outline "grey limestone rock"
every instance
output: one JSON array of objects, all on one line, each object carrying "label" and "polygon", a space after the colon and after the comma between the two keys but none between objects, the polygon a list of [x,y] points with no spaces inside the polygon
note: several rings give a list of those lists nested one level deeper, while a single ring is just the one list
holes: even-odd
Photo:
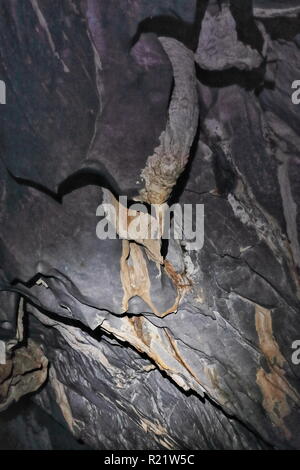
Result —
[{"label": "grey limestone rock", "polygon": [[[296,2],[235,2],[116,0],[101,3],[97,0],[25,1],[0,0],[0,77],[7,85],[7,104],[0,107],[0,340],[7,350],[7,365],[0,364],[0,406],[39,388],[31,398],[13,405],[0,416],[1,428],[16,440],[0,439],[5,448],[178,449],[300,449],[300,366],[293,359],[293,342],[300,339],[299,294],[300,253],[299,248],[299,108],[291,102],[292,82],[300,78],[299,23]],[[124,287],[120,265],[124,247],[121,239],[99,239],[96,234],[98,208],[103,202],[103,188],[114,196],[126,195],[131,205],[146,186],[140,176],[157,147],[162,169],[167,167],[159,136],[165,136],[164,147],[181,157],[183,163],[168,187],[169,203],[204,205],[204,242],[201,248],[191,250],[187,239],[163,242],[160,254],[166,267],[168,262],[176,269],[160,272],[143,245],[131,240],[144,254],[151,299],[165,311],[180,291],[180,304],[162,319],[140,295],[131,298],[124,313]],[[27,356],[13,386],[7,380],[14,355],[20,357]],[[173,110],[174,96],[178,91],[178,76],[188,78],[181,108]],[[186,60],[176,61],[180,74],[175,70],[171,55],[180,52]],[[35,383],[26,380],[27,371],[40,374]],[[42,368],[30,362],[38,355]],[[54,435],[63,428],[60,444]]]}]

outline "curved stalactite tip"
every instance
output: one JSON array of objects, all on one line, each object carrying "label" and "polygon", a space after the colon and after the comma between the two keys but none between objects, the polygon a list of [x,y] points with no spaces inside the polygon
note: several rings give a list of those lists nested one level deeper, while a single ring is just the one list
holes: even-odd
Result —
[{"label": "curved stalactite tip", "polygon": [[139,195],[140,199],[151,204],[162,204],[168,200],[173,189],[179,177],[185,168],[187,163],[190,151],[197,129],[199,112],[198,107],[197,85],[193,52],[185,47],[182,43],[172,38],[160,37],[159,39],[172,65],[174,77],[174,88],[169,108],[168,119],[166,128],[162,133],[160,137],[160,145],[154,150],[154,154],[147,159],[146,167],[141,171],[141,176],[145,183],[145,187],[141,190]]}]

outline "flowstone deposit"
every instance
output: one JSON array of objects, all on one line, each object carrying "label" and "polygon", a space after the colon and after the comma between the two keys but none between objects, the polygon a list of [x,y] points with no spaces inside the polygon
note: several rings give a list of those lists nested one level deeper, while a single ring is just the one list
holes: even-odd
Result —
[{"label": "flowstone deposit", "polygon": [[[0,79],[6,83],[6,103],[0,110],[0,447],[26,448],[159,449],[300,449],[300,366],[295,359],[294,342],[300,340],[299,293],[300,252],[299,235],[299,151],[300,105],[292,103],[293,82],[300,79],[300,19],[298,2],[178,0],[63,0],[59,2],[36,0],[0,0]],[[204,244],[196,249],[186,237],[166,240],[162,237],[165,208],[174,204],[204,205]],[[126,196],[130,203],[124,212],[126,221],[142,220],[143,228],[155,219],[158,238],[136,239],[116,220],[109,223],[119,236],[99,238],[100,228],[108,222],[99,206],[120,208],[119,196]],[[135,203],[144,203],[145,212],[135,210]],[[193,212],[190,219],[195,230],[197,221]],[[156,203],[155,216],[148,208]]]}]

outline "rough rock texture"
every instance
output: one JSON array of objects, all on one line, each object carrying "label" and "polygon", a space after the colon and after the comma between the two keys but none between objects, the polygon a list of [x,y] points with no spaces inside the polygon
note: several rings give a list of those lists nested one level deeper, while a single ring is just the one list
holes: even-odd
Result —
[{"label": "rough rock texture", "polygon": [[238,34],[235,21],[230,9],[230,3],[222,5],[219,10],[211,14],[208,8],[203,20],[199,40],[198,47],[195,55],[195,59],[197,63],[201,68],[213,71],[220,71],[233,68],[244,70],[251,70],[259,67],[263,60],[262,55],[255,49],[245,44],[238,39]]},{"label": "rough rock texture", "polygon": [[22,396],[28,393],[34,392],[40,388],[44,383],[47,377],[47,371],[48,361],[38,346],[30,339],[27,347],[20,347],[16,349],[11,358],[7,360],[5,364],[0,364],[0,411],[6,410],[14,401],[18,401]]},{"label": "rough rock texture", "polygon": [[[66,448],[78,445],[74,438],[94,449],[237,449],[300,448],[300,366],[292,363],[292,341],[300,339],[299,294],[300,249],[299,244],[299,108],[291,102],[292,82],[300,77],[300,28],[296,2],[236,1],[229,2],[169,0],[112,0],[106,3],[95,0],[25,1],[0,0],[0,78],[7,84],[7,105],[1,106],[0,213],[0,340],[7,345],[7,365],[13,342],[15,356],[21,354],[24,346],[37,345],[44,362],[50,362],[46,385],[34,396],[31,410],[12,421],[2,420],[15,436],[28,428],[28,448],[32,448],[32,429],[44,429],[37,436],[36,448],[59,448],[58,442],[50,436],[56,426],[65,426]],[[192,145],[188,135],[182,149],[191,156],[171,195],[171,201],[183,204],[204,204],[204,243],[202,249],[190,250],[188,240],[168,242],[162,250],[176,270],[173,278],[157,276],[157,266],[149,267],[151,297],[163,305],[172,297],[177,274],[184,272],[188,287],[177,311],[160,319],[139,296],[129,300],[127,313],[122,311],[123,287],[120,272],[122,241],[96,238],[97,208],[103,201],[103,187],[115,195],[137,196],[144,186],[140,176],[168,124],[168,111],[174,76],[170,60],[158,37],[172,37],[190,51],[197,64],[198,129]],[[222,23],[230,57],[223,55],[216,24]],[[32,383],[25,387],[7,389],[15,399],[32,389]],[[47,413],[55,422],[39,424],[38,408]],[[24,316],[20,312],[20,299],[25,299]],[[20,322],[25,325],[24,338],[20,337]]]}]

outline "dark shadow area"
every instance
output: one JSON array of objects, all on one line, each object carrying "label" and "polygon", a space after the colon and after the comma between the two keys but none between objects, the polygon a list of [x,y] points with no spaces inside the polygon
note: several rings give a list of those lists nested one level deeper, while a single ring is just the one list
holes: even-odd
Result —
[{"label": "dark shadow area", "polygon": [[119,187],[113,177],[107,174],[105,175],[98,170],[91,168],[84,168],[77,171],[68,177],[61,183],[59,184],[57,192],[53,192],[43,185],[33,181],[15,176],[7,169],[9,174],[18,184],[33,188],[45,194],[61,204],[64,196],[80,188],[92,185],[109,189],[116,198],[120,192]]},{"label": "dark shadow area", "polygon": [[263,49],[264,40],[260,31],[257,25],[253,16],[253,9],[252,0],[230,0],[230,9],[233,17],[236,23],[236,29],[239,41],[243,42],[243,43],[248,45],[257,50],[261,53]]},{"label": "dark shadow area", "polygon": [[168,253],[169,241],[167,238],[162,238],[161,243],[161,256],[165,259]]},{"label": "dark shadow area", "polygon": [[[40,273],[38,273],[32,277],[29,281],[25,282],[24,282],[19,279],[15,279],[11,281],[10,286],[14,286],[13,287],[20,283],[24,285],[29,288],[32,288],[41,277],[43,275]],[[16,292],[18,292],[17,290]]]},{"label": "dark shadow area", "polygon": [[61,199],[66,195],[76,190],[86,186],[92,185],[105,188],[110,190],[115,197],[120,193],[120,189],[117,183],[113,177],[105,170],[105,173],[95,169],[87,168],[83,168],[71,175],[61,183],[58,188],[58,194]]},{"label": "dark shadow area", "polygon": [[230,192],[233,192],[236,186],[237,176],[235,172],[221,147],[216,144],[210,144],[213,151],[213,167],[217,188],[219,195],[220,195],[226,198]]},{"label": "dark shadow area", "polygon": [[177,16],[174,11],[174,16],[167,15],[163,15],[150,18],[147,18],[140,23],[134,36],[132,39],[131,46],[132,47],[136,44],[143,33],[154,33],[158,36],[165,36],[174,38],[181,42],[187,47],[192,50],[195,51],[197,47],[201,25],[209,0],[198,0],[196,6],[194,23],[187,23]]},{"label": "dark shadow area", "polygon": [[63,426],[41,408],[31,401],[30,394],[23,397],[0,414],[0,450],[87,450],[91,449],[84,442],[75,438],[67,428]]},{"label": "dark shadow area", "polygon": [[[272,40],[283,39],[287,41],[293,41],[298,34],[300,34],[300,15],[296,18],[284,18],[286,17],[267,18],[261,19],[261,20],[265,27],[267,32],[270,36]],[[300,37],[297,43],[300,48]]]},{"label": "dark shadow area", "polygon": [[[193,143],[190,151],[190,155],[186,166],[183,172],[178,179],[176,184],[171,194],[169,202],[170,206],[178,202],[180,198],[183,193],[189,179],[190,174],[192,166],[197,150],[199,140],[200,136],[200,125],[198,122],[198,125]],[[173,213],[172,216],[173,218]]]},{"label": "dark shadow area", "polygon": [[222,88],[227,87],[233,85],[238,85],[248,91],[253,90],[257,90],[263,87],[265,83],[264,82],[265,70],[266,66],[264,62],[260,67],[259,67],[250,71],[243,71],[233,67],[226,70],[218,71],[212,71],[201,68],[197,63],[196,66],[197,77],[202,84],[209,87],[218,88]]},{"label": "dark shadow area", "polygon": [[[97,170],[92,168],[84,168],[77,171],[64,180],[63,182],[59,184],[58,191],[57,193],[52,191],[43,185],[33,181],[15,176],[7,169],[10,176],[15,182],[21,185],[29,187],[37,190],[48,196],[60,204],[63,204],[63,198],[74,191],[89,186],[96,186],[100,188],[106,188],[113,194],[116,199],[123,195],[118,184],[111,175],[105,176]],[[127,207],[128,209],[137,204],[143,205],[143,211],[141,206],[141,211],[151,214],[151,205],[146,202],[136,201],[131,198],[137,195],[137,191],[132,190],[127,193],[128,198],[127,201]]]}]

